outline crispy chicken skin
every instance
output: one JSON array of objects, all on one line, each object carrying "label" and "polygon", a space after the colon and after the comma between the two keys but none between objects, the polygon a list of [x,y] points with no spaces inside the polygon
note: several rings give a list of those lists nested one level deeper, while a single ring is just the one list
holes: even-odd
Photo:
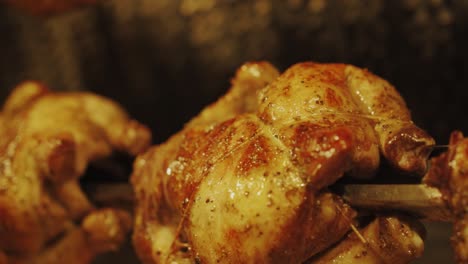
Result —
[{"label": "crispy chicken skin", "polygon": [[[74,223],[86,219],[106,215],[108,219],[114,219],[114,233],[129,231],[129,217],[126,213],[111,209],[93,212],[94,208],[80,188],[78,181],[91,161],[109,156],[114,151],[120,151],[135,155],[145,149],[150,143],[150,132],[146,127],[131,119],[127,115],[116,103],[102,97],[89,93],[53,93],[39,83],[25,82],[14,89],[5,103],[0,116],[0,249],[10,256],[26,256],[39,254],[50,241],[60,236],[67,236],[67,231],[76,228],[76,232],[87,233],[81,229],[76,227]],[[93,230],[95,222],[85,222],[83,228]]]},{"label": "crispy chicken skin", "polygon": [[451,239],[454,250],[457,263],[468,263],[468,173],[468,138],[464,138],[462,132],[456,131],[451,134],[449,145],[449,150],[439,156],[432,159],[430,169],[424,179],[425,184],[437,187],[442,191],[447,202],[455,216],[454,231]]},{"label": "crispy chicken skin", "polygon": [[[357,177],[371,177],[378,166],[380,152],[398,169],[418,173],[425,169],[424,157],[420,156],[420,148],[433,144],[433,140],[411,122],[409,112],[400,96],[390,84],[366,71],[351,66],[336,64],[301,63],[293,66],[280,75],[274,67],[264,62],[244,64],[238,71],[227,94],[205,109],[179,132],[163,144],[153,147],[135,160],[132,181],[137,201],[133,240],[136,251],[143,263],[193,263],[301,263],[339,241],[348,231],[356,213],[337,196],[327,191],[327,187],[347,172]],[[422,243],[412,245],[418,253],[422,249]],[[398,263],[405,263],[419,255],[415,254]]]}]

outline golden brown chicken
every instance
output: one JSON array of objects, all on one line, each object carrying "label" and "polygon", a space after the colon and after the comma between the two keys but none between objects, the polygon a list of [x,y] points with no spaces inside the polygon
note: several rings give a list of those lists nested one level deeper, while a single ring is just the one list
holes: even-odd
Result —
[{"label": "golden brown chicken", "polygon": [[[413,124],[403,99],[389,83],[364,70],[349,65],[333,64],[301,63],[293,66],[280,75],[276,69],[268,63],[247,63],[239,69],[229,92],[214,104],[207,107],[182,130],[163,144],[156,146],[137,158],[131,180],[136,194],[137,202],[133,240],[136,251],[144,263],[269,263],[301,263],[329,247],[347,235],[356,213],[337,196],[329,192],[326,187],[347,173],[356,177],[371,177],[379,165],[380,152],[393,165],[400,170],[417,173],[425,172],[425,150],[435,141]],[[423,245],[420,235],[399,219],[382,217],[361,231],[369,241],[359,249],[346,248],[347,238],[338,245],[344,263],[361,263],[356,254],[363,254],[363,248],[374,250],[368,263],[407,263],[422,253]],[[391,257],[391,250],[382,244],[383,239],[388,239],[399,257]],[[330,254],[326,254],[323,259],[331,259]]]},{"label": "golden brown chicken", "polygon": [[102,97],[89,93],[52,93],[42,85],[34,82],[27,82],[18,86],[11,94],[5,103],[0,116],[0,250],[9,258],[11,263],[87,263],[99,252],[116,249],[130,229],[132,221],[129,214],[123,210],[104,208],[96,210],[81,189],[78,181],[91,161],[110,156],[113,151],[120,151],[135,155],[146,148],[150,143],[150,132],[146,127],[131,119],[127,115],[116,103]]},{"label": "golden brown chicken", "polygon": [[457,263],[468,263],[468,173],[468,138],[464,138],[462,132],[456,131],[451,134],[449,147],[448,151],[432,159],[430,169],[424,179],[425,184],[437,187],[442,191],[449,206],[455,217],[454,230],[452,237],[452,245],[454,249]]}]

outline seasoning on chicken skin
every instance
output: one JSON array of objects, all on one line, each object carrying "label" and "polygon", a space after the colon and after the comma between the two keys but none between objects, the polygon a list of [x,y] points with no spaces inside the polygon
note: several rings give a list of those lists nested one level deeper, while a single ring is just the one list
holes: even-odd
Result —
[{"label": "seasoning on chicken skin", "polygon": [[[51,252],[46,250],[50,242],[60,237],[67,241],[68,230],[74,230],[83,235],[86,229],[95,230],[99,229],[90,222],[82,228],[76,227],[75,222],[103,215],[108,219],[114,219],[112,226],[102,227],[104,229],[113,227],[115,233],[128,233],[130,216],[123,211],[111,209],[103,209],[96,211],[93,205],[82,191],[78,182],[90,162],[110,156],[113,151],[120,151],[135,155],[145,149],[150,143],[150,132],[146,127],[131,119],[127,115],[117,104],[105,98],[89,93],[82,92],[70,93],[54,93],[36,82],[26,82],[15,88],[5,103],[0,116],[0,250],[17,259],[27,258],[31,256],[39,260],[42,251]],[[121,237],[115,237],[116,241],[121,241]],[[87,256],[83,251],[79,256]]]},{"label": "seasoning on chicken skin", "polygon": [[[409,112],[400,96],[390,84],[364,70],[341,64],[301,63],[293,66],[280,75],[269,63],[247,63],[239,69],[229,92],[215,103],[206,108],[181,131],[162,144],[154,147],[136,159],[131,180],[135,190],[137,202],[133,240],[136,251],[143,263],[190,262],[214,263],[301,263],[339,241],[348,231],[356,213],[337,196],[327,191],[327,187],[347,172],[357,177],[371,177],[379,165],[380,152],[398,169],[418,173],[425,171],[425,157],[422,150],[433,144],[434,140],[411,122]],[[418,253],[423,245],[415,243]],[[407,259],[416,258],[417,253]]]}]

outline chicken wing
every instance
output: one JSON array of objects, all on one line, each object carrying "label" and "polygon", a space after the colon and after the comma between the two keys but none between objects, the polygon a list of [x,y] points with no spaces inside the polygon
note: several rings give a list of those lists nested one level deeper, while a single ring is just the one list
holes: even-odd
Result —
[{"label": "chicken wing", "polygon": [[[371,177],[379,165],[380,152],[399,170],[421,173],[426,168],[424,150],[435,142],[426,133],[412,123],[404,101],[390,84],[366,71],[352,66],[336,64],[299,63],[278,76],[278,71],[268,63],[247,63],[239,69],[229,92],[186,125],[184,129],[159,146],[153,147],[135,161],[132,179],[137,201],[133,241],[138,254],[143,263],[165,263],[173,261],[180,263],[301,263],[339,241],[349,230],[356,213],[337,196],[327,191],[326,187],[347,173],[360,177]],[[394,263],[406,263],[420,254],[413,254]],[[410,243],[417,253],[422,250],[422,243]]]},{"label": "chicken wing", "polygon": [[[67,235],[67,230],[73,229],[82,219],[86,219],[99,212],[91,213],[95,209],[81,189],[78,181],[91,161],[109,156],[114,151],[120,151],[135,155],[145,149],[150,143],[150,132],[146,127],[131,119],[127,115],[116,103],[94,94],[82,92],[72,93],[50,93],[45,86],[35,82],[27,82],[20,85],[14,90],[6,101],[0,116],[0,249],[10,256],[36,256],[54,241]],[[115,222],[129,222],[129,216],[117,211],[104,214],[109,215],[108,219],[115,218]],[[129,231],[127,223],[114,227],[116,233]],[[83,234],[84,231],[76,231]]]}]

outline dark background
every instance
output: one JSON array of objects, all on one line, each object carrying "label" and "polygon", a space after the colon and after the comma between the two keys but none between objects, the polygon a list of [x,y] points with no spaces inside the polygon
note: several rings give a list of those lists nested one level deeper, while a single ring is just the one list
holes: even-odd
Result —
[{"label": "dark background", "polygon": [[[90,90],[114,99],[120,103],[137,119],[150,126],[154,133],[154,142],[159,143],[178,130],[205,105],[213,101],[226,91],[236,68],[246,61],[269,60],[282,70],[294,63],[307,60],[322,62],[344,62],[367,68],[395,85],[406,100],[416,123],[433,135],[440,144],[446,143],[450,132],[456,128],[468,133],[468,1],[456,0],[262,0],[251,1],[217,0],[107,0],[95,5],[48,17],[32,16],[18,10],[0,5],[0,97],[2,101],[14,86],[26,79],[41,80],[54,90]],[[437,264],[437,255],[448,264],[448,225],[443,225],[429,235],[443,237],[425,252]]]}]

